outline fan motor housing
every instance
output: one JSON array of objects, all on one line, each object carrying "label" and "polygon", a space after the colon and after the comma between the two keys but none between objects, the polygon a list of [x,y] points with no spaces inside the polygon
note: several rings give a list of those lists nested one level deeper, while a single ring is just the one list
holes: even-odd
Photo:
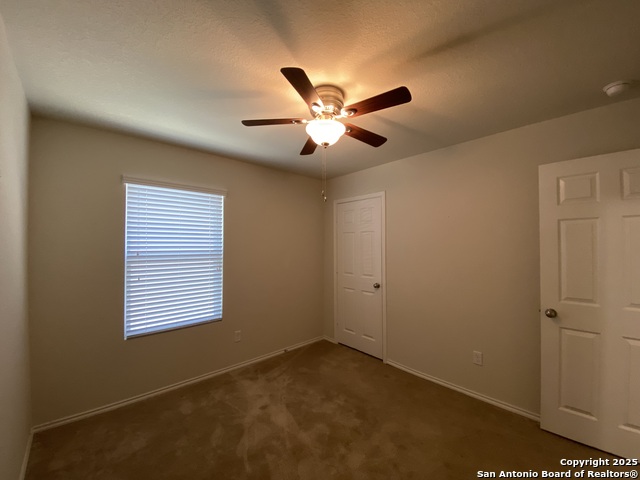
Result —
[{"label": "fan motor housing", "polygon": [[328,113],[337,116],[341,114],[341,111],[344,106],[344,91],[335,85],[327,84],[315,86],[316,92],[322,101],[324,106],[323,113]]}]

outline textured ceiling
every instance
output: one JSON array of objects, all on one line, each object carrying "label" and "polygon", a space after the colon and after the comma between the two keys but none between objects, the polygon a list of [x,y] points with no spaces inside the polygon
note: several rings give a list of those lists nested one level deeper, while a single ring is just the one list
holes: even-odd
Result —
[{"label": "textured ceiling", "polygon": [[406,84],[414,96],[411,103],[359,117],[351,122],[388,138],[388,143],[376,149],[346,136],[327,150],[330,177],[351,172],[513,128],[638,96],[639,88],[612,100],[600,91],[605,84],[620,79],[640,79],[640,0],[446,0],[338,1],[234,0],[0,0],[0,10],[8,30],[9,42],[32,109],[40,113],[128,131],[282,169],[315,176],[320,174],[320,148],[311,157],[298,155],[307,137],[303,126],[243,127],[241,119],[310,116],[305,104],[278,69],[290,65],[303,68],[314,84],[333,83],[345,90],[348,104]]}]

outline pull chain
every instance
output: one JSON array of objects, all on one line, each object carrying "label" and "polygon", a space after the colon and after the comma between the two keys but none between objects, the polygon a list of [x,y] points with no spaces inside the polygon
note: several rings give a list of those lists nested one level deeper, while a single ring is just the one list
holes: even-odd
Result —
[{"label": "pull chain", "polygon": [[327,196],[326,175],[326,152],[327,148],[323,146],[322,155],[322,190],[321,195],[323,199],[324,202],[328,201],[327,200]]}]

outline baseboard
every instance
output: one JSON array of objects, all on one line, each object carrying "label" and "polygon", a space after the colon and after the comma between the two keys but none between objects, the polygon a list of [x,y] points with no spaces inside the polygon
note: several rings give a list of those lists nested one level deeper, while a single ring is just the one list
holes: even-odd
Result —
[{"label": "baseboard", "polygon": [[24,454],[22,465],[18,479],[19,480],[24,480],[25,478],[30,455],[33,438],[33,432],[30,432]]},{"label": "baseboard", "polygon": [[394,367],[424,379],[451,389],[493,405],[514,413],[518,414],[540,423],[540,415],[510,404],[459,386],[405,366],[392,360],[387,360],[387,364]]},{"label": "baseboard", "polygon": [[331,337],[325,335],[321,338],[334,344],[338,344],[337,340]]},{"label": "baseboard", "polygon": [[158,395],[209,379],[252,364],[257,363],[262,361],[325,339],[326,338],[321,336],[292,345],[242,362],[170,385],[142,394],[89,410],[38,425],[32,428],[32,434],[36,433],[80,420],[154,397]]}]

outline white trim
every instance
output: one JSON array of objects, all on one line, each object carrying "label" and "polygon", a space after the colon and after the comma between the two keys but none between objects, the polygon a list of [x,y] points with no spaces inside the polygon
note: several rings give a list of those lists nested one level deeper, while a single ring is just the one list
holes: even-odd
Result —
[{"label": "white trim", "polygon": [[477,399],[517,414],[521,415],[537,422],[540,422],[540,415],[510,404],[459,386],[405,366],[392,360],[388,360],[387,364],[394,367],[424,379],[451,389]]},{"label": "white trim", "polygon": [[33,428],[29,435],[23,459],[22,465],[18,479],[19,480],[24,480],[25,478],[29,460],[33,438]]},{"label": "white trim", "polygon": [[292,345],[230,366],[170,385],[142,394],[79,413],[41,424],[33,427],[31,432],[36,433],[90,417],[128,405],[142,401],[182,387],[201,382],[211,378],[279,355],[305,346],[322,340],[325,338],[321,336]]},{"label": "white trim", "polygon": [[337,345],[338,343],[336,339],[332,337],[330,337],[326,335],[325,334],[322,338],[327,341],[329,342]]},{"label": "white trim", "polygon": [[201,186],[187,185],[153,180],[143,179],[122,175],[122,183],[125,184],[129,183],[133,184],[153,186],[165,188],[181,189],[182,190],[207,193],[218,195],[225,197],[227,196],[227,191],[222,189],[217,189]]},{"label": "white trim", "polygon": [[[386,314],[387,310],[386,253],[386,192],[382,191],[363,195],[341,199],[334,200],[333,211],[333,271],[332,275],[333,287],[333,317],[334,337],[336,336],[337,314],[337,241],[337,208],[339,204],[375,198],[381,198],[381,266],[382,302],[382,359],[383,363],[387,363],[387,322]],[[337,344],[337,339],[333,341]]]}]

